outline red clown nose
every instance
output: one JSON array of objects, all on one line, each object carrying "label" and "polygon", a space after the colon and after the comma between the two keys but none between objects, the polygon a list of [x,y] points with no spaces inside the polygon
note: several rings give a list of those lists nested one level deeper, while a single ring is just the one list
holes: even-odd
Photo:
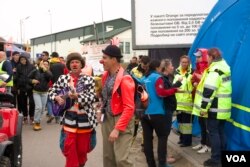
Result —
[{"label": "red clown nose", "polygon": [[102,60],[99,61],[100,64],[104,64],[104,61]]}]

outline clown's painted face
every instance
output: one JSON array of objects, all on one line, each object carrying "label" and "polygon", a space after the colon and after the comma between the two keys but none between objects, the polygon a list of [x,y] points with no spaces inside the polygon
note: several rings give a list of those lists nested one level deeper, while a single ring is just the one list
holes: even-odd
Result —
[{"label": "clown's painted face", "polygon": [[70,68],[73,73],[76,73],[81,71],[82,66],[81,61],[77,60],[73,60],[71,61],[70,62]]}]

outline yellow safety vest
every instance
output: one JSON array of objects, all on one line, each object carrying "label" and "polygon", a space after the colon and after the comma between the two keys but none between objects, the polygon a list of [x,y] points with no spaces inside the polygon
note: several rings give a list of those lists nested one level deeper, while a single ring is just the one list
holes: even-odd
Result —
[{"label": "yellow safety vest", "polygon": [[209,67],[209,68],[204,71],[202,78],[198,85],[196,90],[193,109],[192,114],[199,116],[200,116],[201,111],[203,112],[207,112],[207,114],[203,117],[213,117],[216,119],[220,119],[225,120],[230,118],[231,114],[231,108],[232,104],[231,99],[232,90],[231,79],[231,73],[230,68],[224,60],[222,60],[217,62],[213,62]]},{"label": "yellow safety vest", "polygon": [[181,82],[182,84],[180,88],[180,90],[183,92],[179,93],[175,93],[176,98],[177,102],[177,106],[176,110],[180,110],[190,114],[192,113],[193,105],[192,93],[193,87],[191,80],[192,76],[192,72],[190,68],[185,74],[182,74],[181,71],[180,66],[176,71],[176,72],[173,83],[174,81],[174,83],[180,78],[178,77],[182,77],[183,79]]},{"label": "yellow safety vest", "polygon": [[[2,70],[2,67],[5,61],[5,60],[1,62],[0,65],[0,74],[7,74],[7,72]],[[5,85],[9,87],[13,86],[13,76],[10,81]],[[0,80],[0,84],[4,81]]]}]

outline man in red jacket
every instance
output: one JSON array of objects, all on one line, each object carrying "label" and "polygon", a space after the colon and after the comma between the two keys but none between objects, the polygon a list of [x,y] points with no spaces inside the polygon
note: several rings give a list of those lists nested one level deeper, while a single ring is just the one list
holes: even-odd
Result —
[{"label": "man in red jacket", "polygon": [[131,76],[124,73],[124,69],[120,66],[120,61],[122,57],[120,49],[114,45],[108,45],[103,52],[103,56],[101,62],[103,65],[105,71],[102,77],[102,103],[103,101],[102,109],[102,113],[98,113],[104,115],[104,119],[99,121],[103,122],[102,123],[103,147],[103,167],[132,167],[133,165],[132,161],[129,158],[129,152],[133,136],[134,121],[133,118],[135,106],[134,101],[134,97],[135,85],[133,80]]}]

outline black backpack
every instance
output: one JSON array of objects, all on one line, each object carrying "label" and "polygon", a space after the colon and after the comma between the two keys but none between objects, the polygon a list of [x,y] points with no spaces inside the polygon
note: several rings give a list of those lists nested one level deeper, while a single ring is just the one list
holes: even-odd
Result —
[{"label": "black backpack", "polygon": [[[124,72],[123,76],[128,75],[130,75],[132,78],[135,84],[134,98],[135,106],[135,112],[134,112],[136,119],[141,119],[144,115],[145,110],[146,108],[145,104],[141,101],[141,94],[138,92],[142,91],[146,91],[145,87],[144,86],[144,85],[138,83],[135,78],[125,71]],[[117,90],[117,92],[121,97],[122,95],[120,85]],[[142,90],[139,89],[144,89]]]},{"label": "black backpack", "polygon": [[[137,133],[139,126],[139,122],[141,121],[138,121],[144,117],[145,108],[142,103],[140,99],[140,95],[138,91],[137,92],[138,88],[138,87],[142,86],[143,88],[143,85],[139,84],[134,77],[130,75],[133,79],[135,84],[134,101],[135,103],[135,109],[134,113],[135,117],[135,122],[134,127],[133,138],[135,139],[137,135]],[[121,97],[122,95],[120,85],[117,90],[117,92]],[[125,70],[123,76],[125,75],[129,75]]]}]

